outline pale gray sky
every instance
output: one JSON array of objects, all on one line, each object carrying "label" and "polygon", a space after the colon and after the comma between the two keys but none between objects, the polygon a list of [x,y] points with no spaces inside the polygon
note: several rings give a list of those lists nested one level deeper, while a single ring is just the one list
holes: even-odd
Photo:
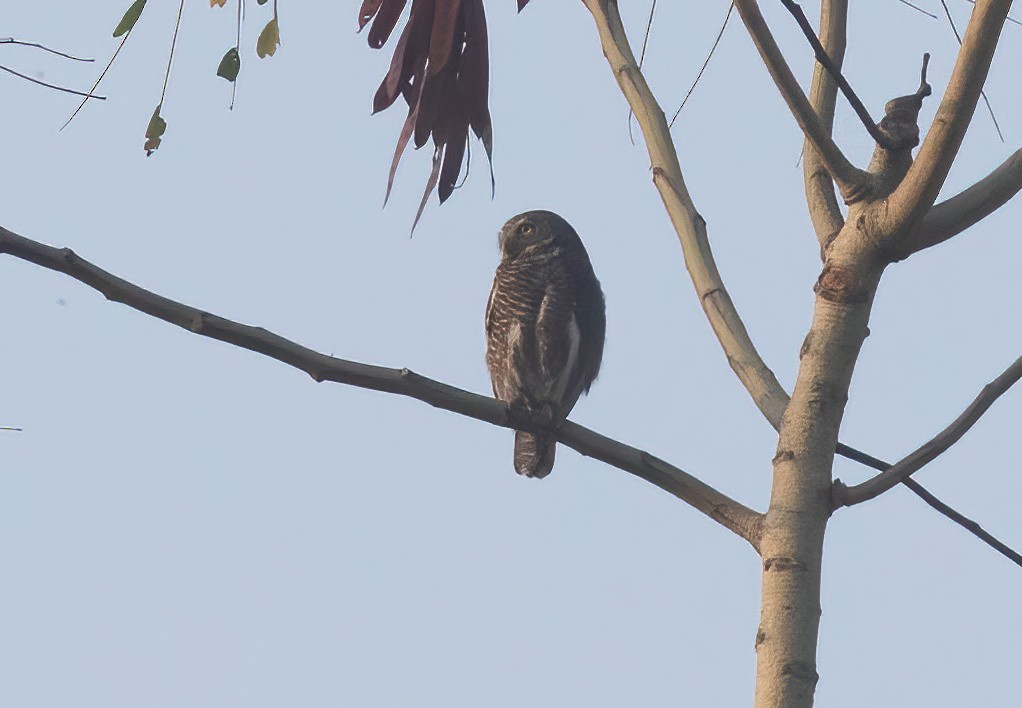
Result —
[{"label": "pale gray sky", "polygon": [[[60,275],[8,258],[0,259],[1,423],[25,429],[0,435],[0,704],[13,708],[233,706],[738,706],[752,700],[760,565],[746,544],[655,487],[562,448],[553,475],[538,483],[513,474],[510,432],[385,394],[314,382],[285,366],[152,320]],[[371,118],[370,101],[391,57],[353,34],[358,3],[280,3],[282,44],[275,58],[257,60],[253,44],[269,8],[250,8],[236,109],[214,69],[233,39],[234,10],[188,2],[164,114],[170,126],[158,154],[144,158],[141,135],[158,100],[177,2],[151,2],[93,104],[59,134],[76,100],[1,74],[0,223],[25,236],[74,250],[121,277],[209,311],[267,328],[329,354],[416,371],[474,391],[488,392],[481,318],[497,257],[496,231],[507,217],[529,208],[553,208],[571,221],[585,240],[609,303],[604,371],[573,419],[666,458],[757,509],[767,502],[774,436],[726,364],[693,294],[677,243],[650,180],[644,148],[628,142],[625,104],[600,53],[591,19],[579,2],[536,0],[518,17],[511,0],[489,0],[496,186],[494,201],[479,148],[468,184],[440,209],[432,202],[411,241],[407,232],[429,168],[426,151],[406,155],[390,206],[380,211],[387,170],[403,116],[399,108]],[[1022,571],[900,489],[833,517],[826,547],[818,698],[820,706],[1014,706],[1021,692]],[[706,220],[723,276],[765,359],[789,386],[809,319],[819,260],[801,195],[800,135],[736,20],[674,131],[689,187]],[[854,382],[842,440],[887,459],[899,458],[945,425],[1022,350],[1019,322],[1020,204],[1018,200],[961,238],[888,269]],[[1019,422],[1022,394],[1011,391],[957,447],[918,475],[921,482],[1016,547],[1022,546]],[[854,4],[846,73],[876,116],[887,99],[916,89],[921,54],[930,51],[930,82],[941,93],[957,48],[949,28],[892,0]],[[110,35],[128,0],[4,2],[0,33],[105,60],[116,46]],[[672,113],[697,71],[725,13],[726,3],[661,3],[647,58],[648,78]],[[1022,141],[1022,28],[1008,25],[988,88],[1008,144],[999,143],[987,114],[978,113],[947,189],[954,192],[1000,163]],[[100,67],[73,65],[24,48],[0,47],[0,63],[48,80],[86,88]],[[811,54],[778,4],[763,4],[801,79],[807,79]],[[842,103],[835,135],[855,161],[868,159],[869,139]],[[628,3],[626,22],[638,47],[648,3]],[[867,472],[842,460],[837,474],[858,482]],[[970,6],[953,0],[962,27]]]}]

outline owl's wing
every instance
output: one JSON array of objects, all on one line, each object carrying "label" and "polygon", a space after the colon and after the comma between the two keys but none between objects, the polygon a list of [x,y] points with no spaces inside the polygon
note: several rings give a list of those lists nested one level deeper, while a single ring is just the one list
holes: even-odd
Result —
[{"label": "owl's wing", "polygon": [[581,334],[574,308],[574,297],[564,281],[555,281],[547,285],[539,310],[536,329],[536,337],[540,368],[545,382],[550,386],[549,397],[561,404],[562,412],[566,415],[577,400],[582,388],[578,374]]},{"label": "owl's wing", "polygon": [[594,275],[592,280],[580,293],[575,305],[575,311],[581,334],[581,349],[580,364],[578,373],[582,388],[587,394],[601,367],[606,329],[605,303],[603,293]]}]

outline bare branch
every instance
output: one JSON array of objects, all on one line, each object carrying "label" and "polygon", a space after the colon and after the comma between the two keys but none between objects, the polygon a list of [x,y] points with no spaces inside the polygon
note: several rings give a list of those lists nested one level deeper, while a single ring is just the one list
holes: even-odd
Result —
[{"label": "bare branch", "polygon": [[[805,142],[803,168],[804,188],[809,212],[822,252],[844,223],[835,194],[833,181],[808,137]],[[848,0],[821,0],[820,40],[836,71],[840,74],[846,46]],[[828,135],[832,135],[837,91],[837,81],[823,65],[816,62],[808,100]]]},{"label": "bare branch", "polygon": [[848,487],[836,481],[834,489],[834,508],[854,505],[872,499],[893,487],[933,460],[952,446],[972,427],[994,402],[1022,377],[1022,356],[1007,368],[1001,375],[985,386],[976,398],[955,421],[929,441],[888,469],[863,483]]},{"label": "bare branch", "polygon": [[[979,523],[967,517],[943,502],[909,476],[900,482],[934,509],[965,529],[982,541],[1018,565],[1022,566],[1022,555],[983,529]],[[849,459],[882,472],[890,469],[894,465],[840,443],[837,446],[837,453]],[[845,486],[839,480],[835,480],[834,487],[839,490]]]},{"label": "bare branch", "polygon": [[706,225],[688,193],[665,115],[639,70],[624,29],[616,2],[609,0],[584,0],[596,23],[605,56],[624,95],[631,107],[644,136],[651,163],[653,178],[681,244],[687,268],[705,313],[734,371],[766,418],[777,426],[789,399],[773,373],[761,358],[736,310],[717,269],[706,233]]},{"label": "bare branch", "polygon": [[911,8],[916,11],[933,19],[940,19],[934,14],[929,12],[908,0],[898,0],[904,5]]},{"label": "bare branch", "polygon": [[903,258],[913,253],[936,245],[957,235],[1003,206],[1022,189],[1022,150],[1018,150],[988,175],[960,193],[934,206],[906,238],[898,257]]},{"label": "bare branch", "polygon": [[[981,90],[980,96],[984,103],[990,116],[996,132],[1001,142],[1006,142],[991,104],[984,90]],[[955,23],[953,16],[947,4],[946,0],[941,0],[942,7],[949,25],[960,47],[963,41]]]},{"label": "bare branch", "polygon": [[[675,122],[700,81],[712,58],[723,36],[734,9],[734,4],[730,3],[724,19],[717,35],[693,82],[686,93],[677,110],[676,110],[668,124],[669,128],[673,128]],[[641,68],[641,58],[640,60],[640,70]]]},{"label": "bare branch", "polygon": [[765,65],[806,138],[816,150],[822,163],[839,188],[846,202],[856,201],[864,192],[870,180],[866,172],[855,167],[843,154],[821,122],[799,85],[771,33],[761,13],[756,0],[735,0],[735,5],[755,44]]},{"label": "bare branch", "polygon": [[84,58],[80,57],[56,50],[36,42],[29,42],[18,40],[12,37],[0,38],[0,45],[4,44],[9,45],[23,46],[31,48],[35,48],[54,55],[74,61],[85,62],[94,62],[93,58]]},{"label": "bare branch", "polygon": [[[686,190],[677,156],[663,112],[638,69],[617,10],[616,3],[606,0],[584,0],[596,23],[606,58],[643,131],[651,161],[654,179],[681,243],[687,267],[708,319],[733,369],[769,423],[777,430],[789,399],[787,394],[757,352],[720,278],[706,234],[705,223],[696,210]],[[839,442],[836,453],[864,464],[863,458],[875,459]]]},{"label": "bare branch", "polygon": [[[980,0],[972,13],[949,83],[934,119],[916,158],[902,182],[889,199],[888,220],[884,230],[892,234],[902,233],[904,228],[918,223],[934,203],[955,159],[980,97],[1005,19],[1012,0]],[[898,244],[891,244],[899,251]]]},{"label": "bare branch", "polygon": [[1022,555],[1002,542],[984,529],[975,521],[958,512],[941,501],[925,489],[917,482],[911,478],[907,478],[901,482],[905,485],[931,507],[968,531],[1016,564],[1022,567]]},{"label": "bare branch", "polygon": [[823,66],[836,82],[838,86],[868,132],[877,144],[886,149],[893,149],[894,147],[882,132],[850,85],[833,62],[819,39],[814,32],[800,5],[792,0],[781,0],[781,2],[794,18],[813,49],[818,63]]},{"label": "bare branch", "polygon": [[[639,58],[639,68],[642,68],[647,49],[656,7],[656,0],[652,0],[651,5]],[[633,112],[629,106],[627,122],[628,126],[629,138],[634,146],[634,139],[632,131],[632,122]]]},{"label": "bare branch", "polygon": [[90,92],[83,92],[42,81],[14,70],[0,64],[0,69],[20,78],[39,85],[62,92],[84,97],[84,100],[92,99],[101,100],[106,100],[106,97],[94,94]]},{"label": "bare branch", "polygon": [[[168,299],[115,276],[81,258],[69,249],[59,249],[27,239],[0,227],[0,253],[5,253],[67,275],[99,291],[108,299],[201,335],[267,356],[305,372],[317,382],[330,381],[415,398],[438,408],[507,428],[529,428],[520,421],[512,421],[506,404],[425,377],[406,369],[392,369],[331,357],[307,348],[262,328],[242,324]],[[642,478],[672,494],[758,547],[761,515],[718,491],[691,475],[646,452],[613,440],[567,420],[556,432],[559,441],[584,455],[597,459]]]}]

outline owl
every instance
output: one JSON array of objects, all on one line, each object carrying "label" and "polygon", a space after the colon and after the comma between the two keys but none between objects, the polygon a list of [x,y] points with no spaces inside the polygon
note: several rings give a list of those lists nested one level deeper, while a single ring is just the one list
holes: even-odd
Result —
[{"label": "owl", "polygon": [[[564,420],[583,392],[588,392],[601,366],[605,335],[605,299],[586,251],[576,231],[561,217],[549,211],[529,211],[511,218],[498,233],[501,256],[486,308],[487,363],[495,397],[511,406],[512,411],[553,426]],[[555,455],[554,434],[515,431],[514,466],[517,473],[530,477],[543,478],[551,472]]]}]

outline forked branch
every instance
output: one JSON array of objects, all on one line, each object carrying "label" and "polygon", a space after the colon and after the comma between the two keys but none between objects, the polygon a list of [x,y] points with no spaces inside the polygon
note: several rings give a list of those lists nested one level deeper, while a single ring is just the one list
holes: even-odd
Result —
[{"label": "forked branch", "polygon": [[[707,317],[731,366],[767,420],[776,430],[790,398],[756,350],[725,288],[713,258],[705,226],[685,188],[680,165],[663,111],[647,85],[633,54],[615,0],[583,0],[595,20],[604,54],[643,134],[650,159],[653,178],[682,246],[687,268]],[[913,490],[936,509],[964,527],[985,542],[1003,552],[1007,547],[985,532],[976,524],[941,502],[919,485],[911,483]],[[847,458],[883,470],[887,465],[849,446],[839,443],[836,452]],[[833,4],[844,6],[845,0],[833,0]]]},{"label": "forked branch", "polygon": [[855,201],[863,195],[869,183],[869,174],[854,166],[843,154],[813,109],[794,76],[763,17],[756,0],[735,0],[735,5],[765,65],[806,138],[811,142],[822,163],[837,185],[847,203]]},{"label": "forked branch", "polygon": [[[962,527],[995,550],[1022,568],[1022,555],[984,529],[979,523],[944,503],[909,476],[900,482],[936,511]],[[839,443],[838,454],[881,472],[890,469],[893,465],[870,455],[855,450]],[[843,486],[839,480],[835,480],[835,489]]]},{"label": "forked branch", "polygon": [[641,128],[649,156],[653,178],[680,242],[687,268],[704,311],[734,371],[766,418],[777,427],[788,402],[788,397],[772,372],[759,355],[726,289],[715,263],[706,232],[706,225],[688,193],[665,115],[641,73],[631,48],[615,0],[584,0],[596,23],[603,51],[617,81]]},{"label": "forked branch", "polygon": [[[201,335],[267,356],[303,371],[318,382],[329,381],[416,398],[435,407],[503,427],[528,427],[511,419],[507,406],[501,402],[430,379],[406,369],[392,369],[331,357],[307,348],[263,328],[246,325],[191,307],[151,292],[111,274],[78,256],[69,249],[59,249],[30,240],[0,227],[0,254],[5,253],[67,275],[102,293],[106,298]],[[679,498],[751,543],[757,550],[761,515],[727,496],[691,475],[646,452],[611,439],[567,420],[556,432],[559,441],[584,455],[597,459],[644,479]]]},{"label": "forked branch", "polygon": [[[808,137],[804,147],[803,169],[804,187],[808,209],[822,252],[845,223],[836,198],[833,180]],[[839,76],[845,52],[848,4],[847,0],[821,0],[820,41],[825,54],[829,56],[835,71]],[[809,97],[810,104],[827,134],[832,136],[838,85],[832,73],[818,61],[814,68]]]},{"label": "forked branch", "polygon": [[[930,128],[915,159],[901,184],[889,198],[888,223],[883,226],[886,233],[897,234],[918,224],[934,203],[956,157],[979,100],[1006,17],[1012,0],[978,0],[972,14],[947,87]],[[893,244],[896,251],[904,250]]]},{"label": "forked branch", "polygon": [[860,484],[849,487],[835,481],[834,494],[834,508],[854,505],[872,499],[897,485],[951,447],[968,431],[1001,395],[1022,378],[1022,356],[999,376],[984,387],[982,391],[957,419],[932,439],[885,471]]},{"label": "forked branch", "polygon": [[814,32],[808,19],[802,10],[800,5],[792,0],[781,0],[781,2],[794,18],[813,49],[817,61],[828,73],[837,85],[870,135],[878,145],[886,149],[894,149],[894,147],[873,120],[868,110],[856,94],[837,66],[831,59],[826,49]]}]

